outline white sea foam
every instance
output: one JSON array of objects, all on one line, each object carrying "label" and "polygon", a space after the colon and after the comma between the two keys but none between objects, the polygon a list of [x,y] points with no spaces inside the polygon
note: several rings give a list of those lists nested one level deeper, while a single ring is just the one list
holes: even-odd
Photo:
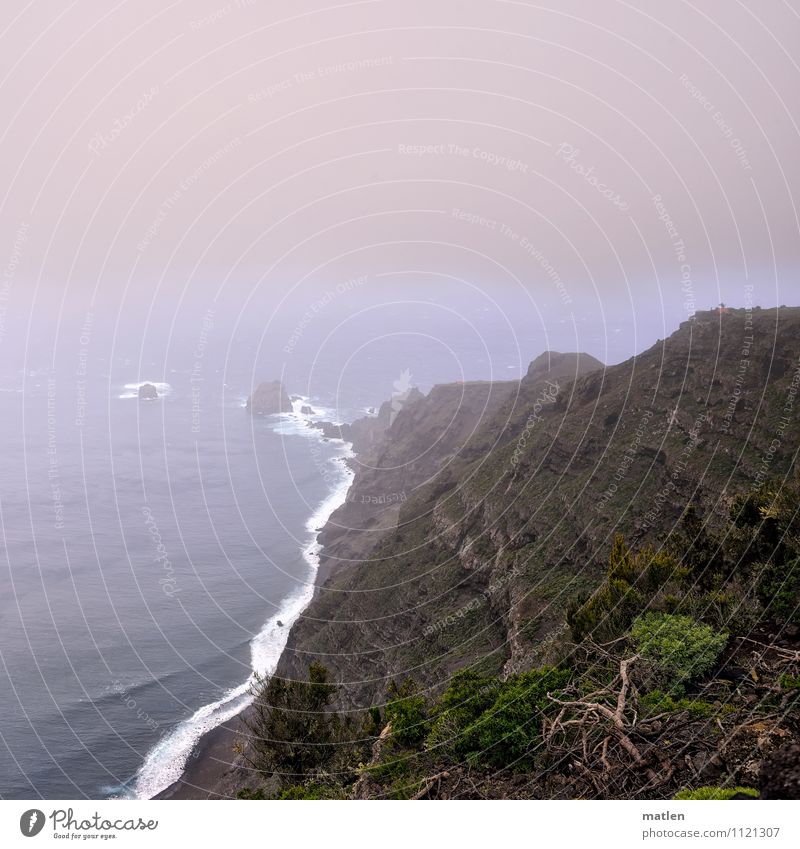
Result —
[{"label": "white sea foam", "polygon": [[[315,422],[329,422],[335,424],[341,423],[337,410],[319,405],[305,396],[294,396],[296,400],[292,402],[292,411],[271,416],[271,426],[274,431],[282,435],[292,435],[303,436],[314,439],[320,439],[320,430],[308,426]],[[307,414],[300,412],[305,405],[313,410],[313,414]]]},{"label": "white sea foam", "polygon": [[[331,492],[305,523],[311,538],[301,553],[309,566],[309,578],[282,605],[251,642],[251,664],[254,674],[241,685],[229,691],[219,700],[202,707],[163,738],[149,753],[135,777],[131,794],[135,798],[150,799],[179,779],[196,744],[204,734],[230,719],[252,702],[251,685],[257,672],[261,677],[270,676],[275,670],[288,638],[290,628],[312,600],[321,549],[317,536],[333,512],[344,503],[354,474],[345,461],[353,455],[349,443],[342,443],[340,453],[332,459],[340,474]],[[303,421],[302,435],[322,439],[321,431],[307,427],[308,416],[300,415],[299,410],[309,399],[302,399],[294,404],[298,412],[277,416],[272,429],[279,433],[296,433],[287,427],[296,416]]]}]

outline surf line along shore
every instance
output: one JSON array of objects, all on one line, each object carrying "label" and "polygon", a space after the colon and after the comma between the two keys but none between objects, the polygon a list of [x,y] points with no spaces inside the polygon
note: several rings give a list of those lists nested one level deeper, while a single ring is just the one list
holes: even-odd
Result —
[{"label": "surf line along shore", "polygon": [[[252,678],[230,691],[217,702],[200,708],[193,716],[181,722],[150,751],[133,781],[134,798],[171,799],[224,798],[234,796],[237,788],[235,773],[247,770],[244,765],[236,762],[234,748],[246,731],[243,722],[252,703]],[[327,580],[330,570],[320,556],[322,549],[319,536],[333,513],[344,504],[354,476],[350,462],[355,456],[352,443],[336,439],[340,451],[332,460],[342,472],[326,498],[305,523],[311,538],[302,553],[310,567],[308,580],[292,595],[285,599],[277,613],[270,618],[251,644],[252,667],[265,677],[274,673],[286,645],[291,627],[307,607],[317,590]],[[320,431],[309,427],[304,436],[334,442]],[[287,413],[297,422],[299,415]]]},{"label": "surf line along shore", "polygon": [[[229,798],[234,797],[239,785],[235,778],[247,770],[243,764],[235,763],[234,747],[248,733],[244,724],[252,705],[248,703],[230,718],[208,731],[202,734],[187,758],[179,777],[163,790],[150,797],[154,799],[176,799]],[[325,583],[330,572],[330,568],[323,559],[316,572],[313,590],[305,606],[310,602],[314,592]],[[290,623],[285,623],[283,644],[288,638]],[[274,671],[283,649],[283,645],[271,673]]]}]

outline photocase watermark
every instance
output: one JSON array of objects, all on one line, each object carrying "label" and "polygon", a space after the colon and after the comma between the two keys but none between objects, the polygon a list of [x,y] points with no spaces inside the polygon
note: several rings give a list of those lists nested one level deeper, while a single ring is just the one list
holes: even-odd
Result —
[{"label": "photocase watermark", "polygon": [[[781,410],[781,417],[776,428],[776,435],[763,455],[751,487],[754,490],[767,480],[775,456],[784,442],[786,430],[792,422],[795,404],[800,387],[800,358],[799,358],[790,384],[788,388],[785,403]],[[791,445],[792,450],[797,446]]]},{"label": "photocase watermark", "polygon": [[547,387],[534,403],[533,408],[527,419],[525,426],[517,441],[511,460],[511,466],[516,468],[521,460],[529,438],[537,424],[543,420],[541,414],[545,406],[554,404],[560,391],[560,387],[557,381],[553,382],[546,380]]},{"label": "photocase watermark", "polygon": [[747,171],[751,171],[752,167],[745,149],[740,139],[735,136],[732,126],[727,123],[723,115],[695,84],[683,73],[680,78],[680,82],[693,99],[697,101],[710,116],[724,138],[728,141],[736,156],[742,168]]},{"label": "photocase watermark", "polygon": [[[654,496],[652,506],[644,515],[642,525],[644,529],[655,527],[670,494],[677,491],[677,483],[685,473],[689,460],[699,444],[700,438],[699,432],[702,425],[708,421],[707,413],[702,413],[695,420],[689,432],[689,439],[682,451],[669,479]],[[677,411],[673,411],[670,415],[670,427],[676,422]]]},{"label": "photocase watermark", "polygon": [[453,208],[451,212],[452,217],[469,224],[473,226],[478,226],[493,231],[501,231],[506,225],[495,219],[488,218],[479,214],[457,208]]},{"label": "photocase watermark", "polygon": [[201,401],[202,386],[204,381],[203,362],[208,341],[208,335],[214,326],[214,311],[208,308],[202,320],[201,329],[193,352],[194,360],[190,377],[190,386],[192,402],[191,411],[191,433],[200,433]]},{"label": "photocase watermark", "polygon": [[648,409],[644,413],[630,443],[624,452],[623,457],[614,475],[614,482],[609,485],[595,506],[597,512],[603,509],[616,493],[619,485],[626,477],[634,461],[638,455],[641,444],[654,412]]},{"label": "photocase watermark", "polygon": [[233,12],[239,10],[252,7],[256,5],[256,0],[233,0],[233,2],[229,2],[208,14],[200,18],[190,21],[189,28],[192,31],[197,31],[213,25],[217,24]]},{"label": "photocase watermark", "polygon": [[290,90],[296,86],[344,73],[356,73],[392,65],[394,61],[393,56],[380,56],[342,62],[299,71],[290,76],[269,85],[265,88],[248,94],[246,99],[250,103],[256,103],[270,99],[279,94]]},{"label": "photocase watermark", "polygon": [[56,808],[47,817],[40,809],[31,809],[23,813],[20,819],[20,829],[23,836],[32,837],[38,835],[46,825],[46,820],[50,819],[54,838],[71,839],[75,840],[97,838],[104,840],[113,839],[118,836],[113,832],[153,831],[158,828],[159,820],[145,820],[140,817],[120,817],[111,821],[95,811],[92,815],[79,819],[71,807],[66,809]]},{"label": "photocase watermark", "polygon": [[128,690],[117,680],[111,683],[115,693],[120,696],[120,701],[128,708],[135,713],[137,717],[154,730],[158,728],[160,724],[149,716],[147,712],[140,708],[135,698],[129,695]]},{"label": "photocase watermark", "polygon": [[177,579],[166,549],[163,543],[158,526],[149,507],[143,505],[141,509],[146,527],[156,547],[156,555],[154,562],[161,563],[165,574],[158,580],[164,594],[171,598],[181,591],[177,584]]},{"label": "photocase watermark", "polygon": [[754,287],[748,284],[745,288],[745,312],[744,333],[738,366],[733,390],[723,417],[720,429],[725,434],[729,433],[737,405],[741,399],[741,394],[746,374],[749,370],[751,363],[750,357],[751,349],[754,339],[753,332],[753,305],[752,296]]},{"label": "photocase watermark", "polygon": [[19,226],[15,234],[12,250],[4,269],[2,287],[0,287],[0,343],[5,336],[7,331],[7,316],[9,296],[18,267],[22,258],[24,246],[28,239],[29,225],[23,221]]},{"label": "photocase watermark", "polygon": [[488,591],[483,591],[482,595],[476,597],[453,613],[442,619],[436,621],[426,626],[423,630],[423,636],[429,637],[438,631],[451,627],[470,613],[478,609],[488,602],[490,598]]},{"label": "photocase watermark", "polygon": [[22,814],[20,818],[20,831],[25,836],[32,837],[38,835],[44,827],[46,820],[44,813],[38,809],[29,809]]},{"label": "photocase watermark", "polygon": [[581,151],[570,143],[562,142],[556,152],[556,156],[567,164],[575,173],[581,177],[601,195],[613,205],[622,211],[626,211],[630,208],[629,203],[622,198],[619,192],[600,180],[595,173],[595,166],[584,166],[578,160]]},{"label": "photocase watermark", "polygon": [[568,305],[572,303],[572,299],[568,292],[564,283],[556,269],[539,248],[526,237],[517,232],[509,225],[501,221],[483,216],[479,214],[457,208],[452,208],[451,213],[452,217],[474,226],[478,226],[498,233],[518,246],[540,266],[555,287],[563,304]]},{"label": "photocase watermark", "polygon": [[87,312],[80,330],[78,356],[78,364],[76,368],[76,409],[74,422],[76,427],[82,427],[84,422],[87,404],[87,384],[86,379],[88,368],[88,355],[94,318],[94,314],[91,310]]},{"label": "photocase watermark", "polygon": [[683,306],[690,318],[695,315],[696,311],[692,277],[692,269],[686,255],[685,243],[664,203],[660,194],[656,194],[652,198],[659,219],[664,225],[671,240],[674,254],[679,265],[680,275],[680,285],[683,298]]},{"label": "photocase watermark", "polygon": [[391,506],[391,505],[405,502],[407,499],[406,491],[386,493],[381,493],[378,495],[360,492],[356,492],[348,491],[346,498],[347,503],[354,503]]},{"label": "photocase watermark", "polygon": [[111,128],[105,131],[99,131],[88,141],[88,149],[96,156],[101,155],[109,146],[113,144],[126,129],[131,126],[137,116],[146,109],[154,99],[158,96],[160,89],[158,85],[154,85],[148,90],[143,92],[131,109],[123,115],[115,119]]},{"label": "photocase watermark", "polygon": [[58,457],[56,431],[56,383],[53,377],[49,376],[47,382],[47,432],[48,478],[55,519],[54,528],[58,530],[64,529],[64,507],[62,495],[60,472],[60,466]]},{"label": "photocase watermark", "polygon": [[470,147],[455,143],[442,143],[418,144],[398,144],[397,149],[398,155],[419,158],[447,156],[477,160],[493,167],[501,168],[511,172],[528,173],[529,165],[521,160],[496,153],[476,146]]},{"label": "photocase watermark", "polygon": [[412,390],[412,376],[409,369],[405,369],[400,374],[399,378],[393,382],[393,392],[391,398],[391,405],[389,423],[390,427],[404,407]]},{"label": "photocase watermark", "polygon": [[236,137],[223,147],[219,149],[209,156],[189,175],[180,182],[175,190],[162,202],[154,219],[142,239],[137,245],[137,249],[140,253],[144,252],[158,234],[168,215],[183,197],[188,190],[193,186],[218,162],[242,144],[241,138]]},{"label": "photocase watermark", "polygon": [[479,609],[484,605],[489,603],[493,594],[499,592],[507,583],[523,574],[523,567],[516,566],[508,572],[500,576],[495,582],[491,584],[476,597],[453,613],[426,626],[423,630],[423,636],[429,637],[436,633],[452,626],[471,613]]},{"label": "photocase watermark", "polygon": [[338,283],[333,289],[328,290],[320,297],[314,300],[309,307],[303,314],[300,320],[293,330],[287,342],[283,347],[283,352],[291,355],[313,321],[315,316],[340,297],[366,284],[368,280],[367,274]]}]

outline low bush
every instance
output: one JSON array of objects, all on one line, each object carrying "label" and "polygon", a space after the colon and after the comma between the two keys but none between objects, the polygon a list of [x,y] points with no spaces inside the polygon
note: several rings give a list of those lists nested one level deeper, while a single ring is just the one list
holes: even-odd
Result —
[{"label": "low bush", "polygon": [[800,558],[796,558],[780,565],[772,563],[756,567],[759,576],[757,587],[758,596],[768,616],[780,623],[800,624]]},{"label": "low bush", "polygon": [[681,695],[687,683],[711,670],[728,639],[728,634],[715,632],[712,628],[686,616],[657,613],[651,613],[637,619],[631,630],[631,637],[639,653],[652,663],[653,677],[660,687],[673,695]]},{"label": "low bush", "polygon": [[432,728],[427,740],[427,748],[438,751],[452,761],[457,762],[466,758],[469,753],[475,751],[478,745],[475,733],[475,724],[481,715],[491,707],[503,685],[499,678],[481,675],[471,670],[465,670],[456,674],[434,708]]},{"label": "low bush", "polygon": [[391,682],[389,689],[389,698],[385,710],[386,720],[392,724],[392,735],[399,745],[406,747],[414,747],[421,743],[428,733],[430,726],[427,715],[427,705],[425,697],[420,693],[414,681],[408,678],[401,685]]},{"label": "low bush", "polygon": [[709,718],[718,714],[728,712],[725,706],[719,707],[707,701],[684,698],[676,698],[669,694],[656,690],[642,696],[641,701],[647,716],[652,716],[663,713],[672,713],[687,712],[696,718]]},{"label": "low bush", "polygon": [[752,798],[758,798],[759,794],[757,790],[753,788],[737,786],[738,787],[722,787],[704,786],[693,790],[689,789],[685,789],[678,792],[674,797],[675,800],[729,800],[736,796],[746,796]]},{"label": "low bush", "polygon": [[547,697],[548,693],[558,693],[569,681],[571,673],[546,667],[515,676],[506,682],[492,705],[467,731],[467,736],[474,734],[479,748],[473,755],[473,759],[494,765],[519,768],[530,764],[530,754],[540,739],[542,716],[554,707]]},{"label": "low bush", "polygon": [[341,789],[331,786],[312,782],[306,785],[294,785],[280,791],[276,798],[279,800],[324,800],[339,799],[346,798]]}]

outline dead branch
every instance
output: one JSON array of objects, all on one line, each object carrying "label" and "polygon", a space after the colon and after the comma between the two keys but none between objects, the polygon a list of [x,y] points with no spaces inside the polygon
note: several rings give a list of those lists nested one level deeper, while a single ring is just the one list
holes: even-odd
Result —
[{"label": "dead branch", "polygon": [[421,799],[428,794],[434,784],[440,784],[442,779],[449,776],[449,771],[444,771],[424,779],[422,788],[410,798],[413,800],[417,800]]},{"label": "dead branch", "polygon": [[[619,671],[620,689],[616,694],[612,693],[611,688],[592,694],[585,698],[568,700],[560,699],[549,693],[547,698],[562,708],[557,718],[550,723],[546,737],[549,742],[555,734],[563,731],[569,726],[577,725],[583,729],[582,743],[585,757],[586,747],[586,724],[595,724],[602,718],[612,725],[618,743],[640,768],[645,766],[645,761],[641,752],[629,735],[635,722],[626,722],[626,710],[629,706],[629,698],[631,694],[630,667],[638,658],[638,654],[620,661]],[[615,710],[598,700],[601,695],[616,695]],[[580,713],[576,718],[564,721],[565,709],[572,709]],[[651,784],[659,780],[652,768],[645,767],[646,773]],[[607,742],[602,752],[607,764]]]}]

